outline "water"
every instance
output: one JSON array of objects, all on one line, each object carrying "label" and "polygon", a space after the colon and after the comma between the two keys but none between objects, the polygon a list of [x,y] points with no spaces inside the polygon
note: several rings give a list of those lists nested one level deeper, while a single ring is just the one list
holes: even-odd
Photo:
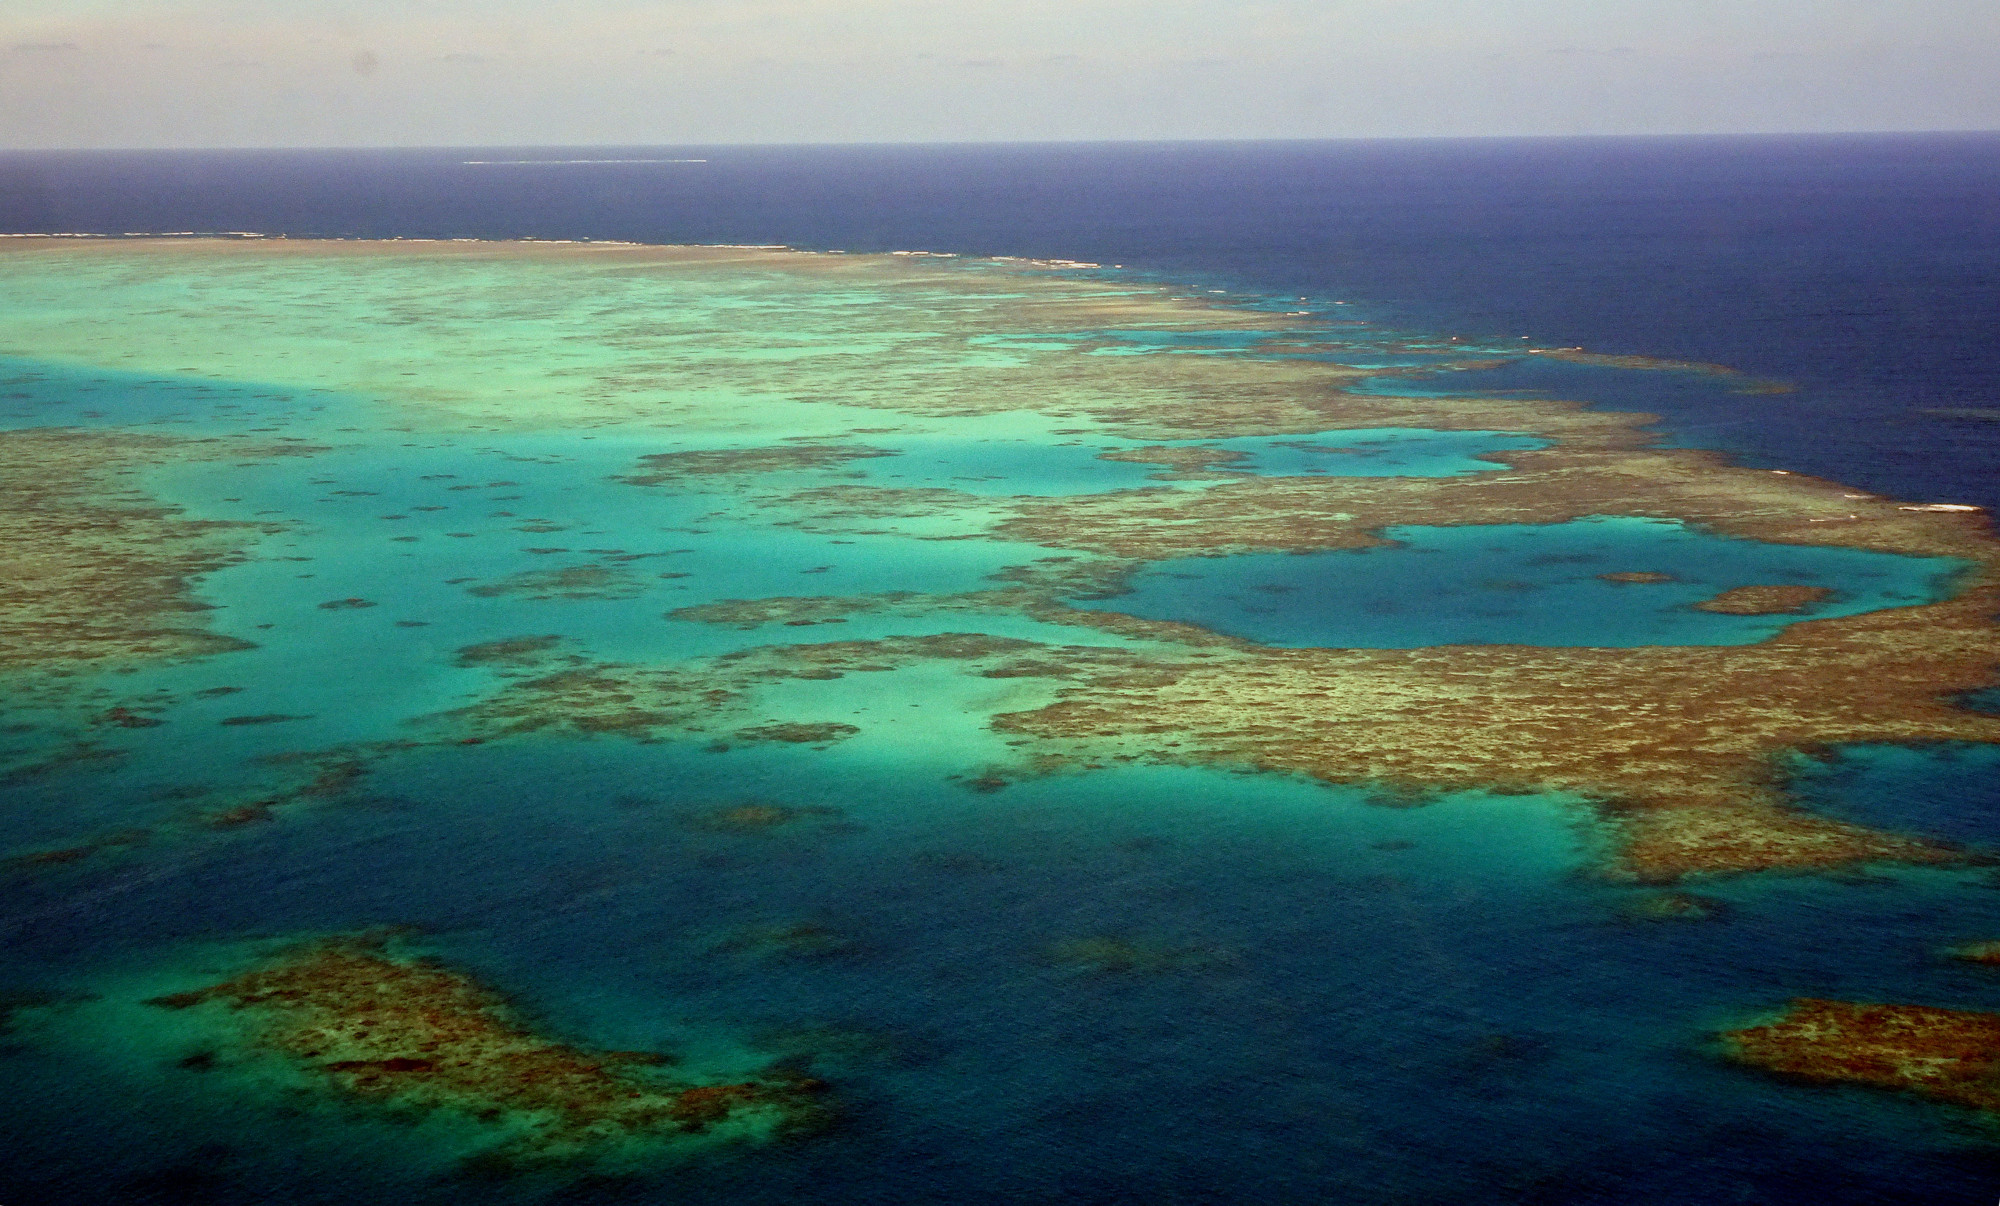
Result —
[{"label": "water", "polygon": [[[111,731],[10,703],[9,749],[85,735],[125,757],[0,784],[0,851],[49,850],[139,827],[149,839],[2,880],[0,984],[26,1002],[0,1041],[13,1146],[0,1196],[36,1202],[692,1201],[1986,1202],[2000,1169],[1985,1127],[1922,1101],[1769,1082],[1713,1059],[1711,1035],[1799,994],[2000,1008],[2000,978],[1936,952],[2000,934],[2000,900],[1982,870],[1740,878],[1695,886],[1720,906],[1709,921],[1641,921],[1650,892],[1595,876],[1601,838],[1570,798],[1454,792],[1422,805],[1280,776],[1138,764],[975,782],[1015,755],[985,718],[1046,702],[1050,686],[928,663],[757,687],[760,720],[852,723],[860,732],[825,749],[732,738],[535,735],[480,745],[401,745],[506,681],[456,655],[474,642],[549,633],[583,657],[632,665],[790,643],[970,632],[1111,650],[1132,642],[986,605],[854,613],[838,627],[693,623],[674,610],[766,596],[975,596],[1051,550],[979,536],[1006,500],[1213,488],[1102,453],[1159,445],[1245,453],[1222,469],[1268,476],[1471,476],[1541,442],[1505,432],[1405,429],[1145,440],[1027,407],[945,417],[852,405],[928,390],[898,350],[940,355],[924,305],[880,323],[881,293],[588,276],[535,293],[498,267],[445,277],[391,263],[143,280],[109,269],[11,277],[0,299],[0,422],[324,444],[314,457],[183,463],[147,476],[147,489],[201,517],[296,524],[196,588],[214,628],[258,647],[120,680],[159,697],[159,727]],[[524,178],[444,152],[0,156],[0,228],[631,238],[1063,256],[1337,325],[1382,394],[1514,390],[1660,414],[1665,437],[1928,501],[2000,502],[1993,425],[1920,412],[1992,404],[2000,143],[1969,137],[1240,147],[717,149],[704,165],[578,167]],[[244,1067],[183,1068],[212,1038],[139,1000],[215,980],[256,943],[389,924],[417,927],[422,948],[502,989],[547,1033],[592,1047],[668,1050],[719,1076],[800,1060],[834,1085],[840,1124],[824,1135],[631,1175],[467,1180],[463,1129],[282,1093]],[[1827,584],[1813,617],[1859,614],[1947,594],[1951,563],[1730,538],[1616,516],[1558,525],[1391,529],[1394,548],[1156,563],[1098,607],[1188,621],[1274,645],[1735,644],[1762,640],[1802,617],[1709,615],[1687,605],[1737,584]],[[1837,748],[1787,769],[1808,805],[1862,823],[1988,843],[2000,808],[1987,746]],[[1111,328],[967,340],[957,370],[1032,366],[1085,348],[1111,364],[1297,354],[1246,332]],[[361,782],[264,825],[209,826],[216,800],[270,784],[268,755],[369,748]],[[644,456],[767,448],[794,436],[895,454],[636,487]],[[1511,349],[1528,342],[1723,364],[1798,391],[1747,394],[1731,376],[1547,362]],[[623,341],[638,321],[658,323],[676,369],[608,419],[580,382],[651,370]],[[841,519],[796,498],[851,486],[951,490],[950,509]],[[861,364],[815,401],[789,396],[769,373],[834,352]],[[747,801],[781,802],[804,819],[767,831],[717,829],[706,817]],[[510,389],[587,423],[488,422]],[[548,570],[600,570],[580,599],[532,585]],[[1443,371],[1453,333],[1496,363]],[[809,950],[767,937],[800,925],[831,937]],[[1614,571],[1668,573],[1672,582],[1611,584]]]},{"label": "water", "polygon": [[[1799,386],[1792,396],[1690,398],[1668,413],[1702,445],[1898,496],[1999,506],[2000,424],[1929,411],[1993,408],[2000,314],[2000,135],[1978,134],[945,147],[939,146],[546,149],[263,152],[12,153],[0,157],[0,231],[246,230],[297,235],[594,238],[1023,255],[1115,263],[1262,297],[1343,300],[1425,332],[1717,363]],[[466,165],[466,159],[700,157],[707,163],[516,168]]]},{"label": "water", "polygon": [[[1219,558],[1185,558],[1156,563],[1137,578],[1130,593],[1086,604],[1146,618],[1190,623],[1260,643],[1293,647],[1410,648],[1450,644],[1525,644],[1542,646],[1737,645],[1767,640],[1799,617],[1716,614],[1692,606],[1725,591],[1751,585],[1817,585],[1836,592],[1808,610],[1814,618],[1830,618],[1945,598],[1961,565],[1949,559],[1910,557],[1852,549],[1789,546],[1720,537],[1668,521],[1599,517],[1562,524],[1386,528],[1394,547],[1295,554],[1248,554]],[[1619,582],[1601,575],[1623,573],[1666,574],[1668,582]]]}]

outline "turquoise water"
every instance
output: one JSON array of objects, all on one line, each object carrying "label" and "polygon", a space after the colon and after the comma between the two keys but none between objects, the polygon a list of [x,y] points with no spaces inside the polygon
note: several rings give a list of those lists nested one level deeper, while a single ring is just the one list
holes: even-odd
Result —
[{"label": "turquoise water", "polygon": [[[1030,775],[988,717],[1048,701],[1051,683],[980,677],[948,662],[759,687],[759,717],[852,722],[860,732],[830,748],[603,736],[424,746],[429,718],[492,695],[494,672],[457,663],[465,644],[539,634],[592,661],[670,665],[756,646],[958,632],[1143,649],[1114,635],[998,611],[862,612],[835,626],[696,624],[668,613],[726,599],[980,592],[1057,551],[988,537],[1005,499],[1163,486],[1156,467],[1101,459],[1140,442],[1050,414],[931,417],[786,397],[590,427],[415,424],[394,395],[300,370],[310,387],[14,360],[0,374],[9,425],[75,425],[325,444],[315,456],[183,462],[147,474],[143,486],[195,517],[291,524],[194,586],[211,627],[255,649],[116,677],[120,694],[154,699],[155,728],[106,728],[81,709],[6,706],[0,749],[37,754],[87,742],[109,758],[0,777],[0,853],[46,851],[144,827],[148,839],[59,865],[1,866],[0,1033],[7,1202],[1012,1202],[1664,1203],[1974,1201],[2000,1168],[1987,1137],[1957,1116],[1895,1097],[1801,1091],[1721,1064],[1709,1036],[1800,993],[2000,1007],[2000,977],[1935,957],[1942,945],[2000,934],[2000,900],[1983,870],[1740,880],[1694,886],[1717,904],[1710,921],[1639,921],[1651,892],[1595,877],[1603,837],[1571,798],[1453,793],[1420,805],[1278,775],[1138,764]],[[590,1047],[663,1049],[720,1075],[785,1063],[829,1080],[839,1123],[825,1134],[626,1175],[567,1170],[496,1181],[471,1178],[449,1119],[404,1119],[275,1090],[244,1069],[181,1066],[204,1040],[138,1000],[213,979],[247,944],[391,924],[509,996],[539,1029]],[[1658,521],[1611,517],[1560,525],[1393,529],[1393,549],[1185,560],[1150,567],[1104,606],[1283,644],[1743,644],[1796,619],[1707,615],[1687,604],[1752,581],[1829,585],[1819,617],[1918,603],[1946,590],[1955,562],[1731,540]],[[1843,816],[1984,842],[1993,766],[1983,749],[1854,750],[1795,771],[1812,806]],[[1279,475],[1428,476],[1492,471],[1483,456],[1542,445],[1511,433],[1376,429],[1179,442],[1247,453],[1232,469]],[[895,452],[818,469],[628,484],[650,454],[771,446],[788,435]],[[273,757],[331,751],[366,761],[355,784],[258,825],[209,827],[216,800],[269,788]],[[828,520],[792,493],[844,485],[942,488],[979,497],[960,510]],[[1218,355],[1293,354],[1236,333],[1117,333],[1124,344]],[[766,832],[723,832],[703,818],[744,802],[781,803],[805,818]],[[1088,332],[991,347],[1032,358],[1103,341]],[[800,924],[831,936],[810,952],[757,939]],[[1077,944],[1124,944],[1130,964],[1076,958]],[[1671,573],[1665,584],[1611,585],[1599,573]],[[560,571],[591,571],[580,590],[549,585]]]},{"label": "turquoise water", "polygon": [[276,423],[291,429],[324,418],[329,406],[350,414],[358,402],[313,387],[284,387],[219,380],[191,371],[181,378],[54,362],[0,352],[0,423],[8,427],[163,428],[176,435],[201,435],[220,430],[241,431]]},{"label": "turquoise water", "polygon": [[[1133,579],[1129,593],[1077,605],[1198,625],[1261,643],[1297,647],[1407,648],[1443,644],[1519,644],[1551,646],[1740,645],[1763,641],[1804,616],[1708,614],[1690,606],[1729,589],[1756,584],[1825,586],[1835,593],[1806,611],[1814,619],[1930,602],[1946,594],[1961,562],[1842,548],[1782,545],[1717,536],[1675,522],[1623,517],[1598,517],[1561,524],[1389,528],[1384,533],[1394,547],[1307,553],[1185,558],[1153,563]],[[1622,572],[1664,573],[1672,582],[1614,583],[1598,575]]]}]

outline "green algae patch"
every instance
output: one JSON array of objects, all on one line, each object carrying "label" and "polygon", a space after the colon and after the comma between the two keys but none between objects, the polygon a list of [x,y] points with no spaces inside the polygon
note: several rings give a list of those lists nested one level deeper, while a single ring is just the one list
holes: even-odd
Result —
[{"label": "green algae patch", "polygon": [[153,1009],[187,1013],[220,1049],[277,1056],[322,1094],[395,1112],[444,1112],[473,1123],[486,1140],[479,1158],[485,1167],[631,1160],[714,1145],[764,1141],[823,1122],[822,1083],[803,1077],[709,1081],[674,1066],[670,1056],[648,1051],[602,1051],[574,1045],[535,1032],[499,994],[462,973],[401,951],[377,935],[335,937],[292,948],[227,980],[146,1000]]}]

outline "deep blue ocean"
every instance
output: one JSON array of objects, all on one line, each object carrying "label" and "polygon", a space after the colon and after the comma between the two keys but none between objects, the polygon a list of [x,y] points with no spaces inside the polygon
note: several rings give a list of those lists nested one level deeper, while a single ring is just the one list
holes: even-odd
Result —
[{"label": "deep blue ocean", "polygon": [[[425,929],[429,949],[503,989],[553,1034],[699,1054],[713,1033],[745,1034],[759,1057],[805,1059],[838,1088],[839,1122],[827,1135],[654,1176],[479,1182],[431,1164],[430,1132],[308,1110],[259,1112],[160,1056],[178,1049],[117,1018],[55,1050],[0,1036],[1,1206],[31,1203],[951,1202],[1451,1204],[1987,1203],[2000,1196],[2000,1130],[1900,1095],[1785,1085],[1718,1060],[1711,1036],[1799,994],[2000,1008],[2000,975],[1937,954],[2000,932],[2000,882],[1984,870],[1747,877],[1698,885],[1709,921],[1652,920],[1653,892],[1591,876],[1585,829],[1560,799],[1463,793],[1393,808],[1363,790],[1208,768],[1130,766],[966,792],[871,750],[554,742],[394,752],[345,805],[0,885],[0,992],[102,993],[203,957],[201,944],[406,923]],[[1389,329],[1714,363],[1797,386],[1792,393],[1733,393],[1692,374],[1627,372],[1604,407],[1655,410],[1673,440],[1917,500],[2000,506],[2000,135],[1125,145],[0,154],[0,232],[251,232],[300,236],[603,239],[1064,258],[1271,299],[1342,300]],[[1684,585],[1618,589],[1581,568],[1617,522],[1477,533],[1408,529],[1405,548],[1321,556],[1406,596],[1416,554],[1458,539],[1464,579],[1437,591],[1435,640],[1590,640],[1569,600],[1638,589],[1699,595],[1753,577],[1761,551],[1629,519]],[[1812,807],[1871,824],[2000,845],[1993,747],[1832,750],[1797,765],[1795,790]],[[174,803],[135,776],[115,788],[0,791],[0,838],[17,845],[75,840],[53,802],[104,827]],[[1317,641],[1312,617],[1185,577],[1140,584],[1221,628],[1279,644]],[[1784,551],[1788,580],[1845,574],[1855,610],[1922,597],[1951,567]],[[748,793],[827,817],[766,835],[704,829],[703,810]],[[1766,621],[1677,613],[1672,634],[1634,624],[1610,643],[1740,643],[1767,635]],[[1545,549],[1550,606],[1493,602],[1470,587]],[[805,920],[843,936],[830,952],[762,951],[746,938]],[[1507,387],[1557,392],[1605,377],[1549,362],[1502,367]],[[1064,939],[1123,938],[1142,970],[1051,957]],[[567,472],[523,457],[507,488],[555,493]],[[172,726],[141,733],[162,784],[182,750]],[[616,600],[584,606],[606,633],[637,629]],[[456,642],[440,595],[390,602],[437,609],[439,651]],[[953,545],[965,585],[992,569],[972,545]],[[950,698],[922,698],[921,722],[951,733]],[[368,613],[325,613],[294,583],[316,625],[362,625]],[[494,163],[514,159],[687,159],[688,163]],[[229,732],[282,743],[282,725]],[[372,657],[418,659],[384,637]]]}]

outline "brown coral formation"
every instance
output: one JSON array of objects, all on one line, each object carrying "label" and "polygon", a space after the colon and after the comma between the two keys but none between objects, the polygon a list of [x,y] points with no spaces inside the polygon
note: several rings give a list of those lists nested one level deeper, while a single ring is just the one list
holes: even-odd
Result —
[{"label": "brown coral formation", "polygon": [[165,438],[69,429],[30,429],[0,432],[0,650],[0,674],[55,673],[209,655],[249,646],[203,628],[199,616],[206,609],[190,592],[192,579],[243,558],[242,548],[264,530],[255,525],[189,520],[118,481],[149,467],[182,458],[214,456],[216,449]]},{"label": "brown coral formation", "polygon": [[857,726],[840,722],[780,722],[748,727],[736,730],[733,735],[737,739],[747,741],[767,741],[825,746],[844,740],[860,732]]},{"label": "brown coral formation", "polygon": [[799,443],[765,447],[690,451],[647,455],[639,458],[646,471],[618,477],[619,481],[638,486],[654,486],[670,484],[688,477],[727,475],[750,475],[837,467],[850,461],[900,455],[894,451],[858,445]]},{"label": "brown coral formation", "polygon": [[1156,445],[1141,448],[1116,450],[1100,453],[1099,460],[1164,466],[1169,472],[1152,475],[1156,477],[1172,478],[1184,476],[1212,476],[1218,471],[1228,472],[1247,457],[1245,453],[1229,450],[1199,447],[1173,447]]},{"label": "brown coral formation", "polygon": [[1950,848],[1801,813],[1788,807],[1779,764],[1788,751],[1831,743],[1940,740],[2000,741],[2000,719],[1955,708],[1941,696],[1990,681],[2000,660],[2000,638],[1989,622],[1996,591],[1985,587],[1948,602],[1799,624],[1761,645],[1727,647],[1553,648],[1494,646],[1383,650],[1262,649],[1237,643],[1196,658],[1135,658],[1128,670],[1078,675],[1047,708],[996,717],[995,727],[1030,738],[1044,755],[1089,764],[1113,757],[1242,764],[1345,782],[1376,782],[1420,791],[1459,788],[1571,792],[1594,802],[1621,835],[1620,870],[1642,879],[1663,880],[1690,873],[1836,866],[1878,859],[1940,863],[1962,857]]},{"label": "brown coral formation", "polygon": [[1801,585],[1749,585],[1726,590],[1710,598],[1691,604],[1695,610],[1720,614],[1743,615],[1799,614],[1834,594],[1831,588]]},{"label": "brown coral formation", "polygon": [[902,608],[914,602],[921,608],[931,597],[912,592],[889,592],[876,595],[844,596],[793,596],[756,599],[732,599],[675,609],[666,613],[667,618],[692,622],[732,626],[744,630],[775,624],[802,626],[842,621],[854,614]]},{"label": "brown coral formation", "polygon": [[650,1052],[592,1050],[536,1034],[498,995],[460,972],[393,953],[380,937],[335,938],[297,948],[225,982],[153,999],[149,1004],[168,1009],[221,1008],[240,1043],[287,1058],[326,1089],[386,1105],[451,1111],[489,1127],[499,1149],[516,1161],[581,1160],[617,1156],[706,1133],[715,1138],[761,1138],[814,1120],[816,1082],[796,1080],[698,1084],[666,1071],[667,1058]]},{"label": "brown coral formation", "polygon": [[795,807],[754,800],[728,805],[695,814],[688,821],[694,828],[721,833],[748,834],[764,834],[808,821],[835,821],[840,815],[838,810],[821,806]]},{"label": "brown coral formation", "polygon": [[230,828],[272,820],[280,809],[299,804],[336,799],[354,790],[367,773],[367,762],[361,753],[336,751],[277,755],[261,760],[272,769],[272,779],[259,789],[236,792],[219,798],[208,797],[201,821],[211,828]]},{"label": "brown coral formation", "polygon": [[458,649],[455,661],[459,666],[522,666],[535,664],[554,649],[561,641],[560,635],[544,635],[509,638],[479,643]]},{"label": "brown coral formation", "polygon": [[1851,1083],[1915,1093],[1936,1100],[1988,1111],[2000,1111],[2000,1014],[1909,1005],[1856,1003],[1800,998],[1778,1021],[1724,1033],[1725,1049],[1733,1060],[1790,1078],[1820,1083]]},{"label": "brown coral formation", "polygon": [[1622,585],[1641,584],[1661,584],[1675,582],[1676,578],[1671,574],[1655,571],[1618,571],[1596,575],[1602,580]]}]

